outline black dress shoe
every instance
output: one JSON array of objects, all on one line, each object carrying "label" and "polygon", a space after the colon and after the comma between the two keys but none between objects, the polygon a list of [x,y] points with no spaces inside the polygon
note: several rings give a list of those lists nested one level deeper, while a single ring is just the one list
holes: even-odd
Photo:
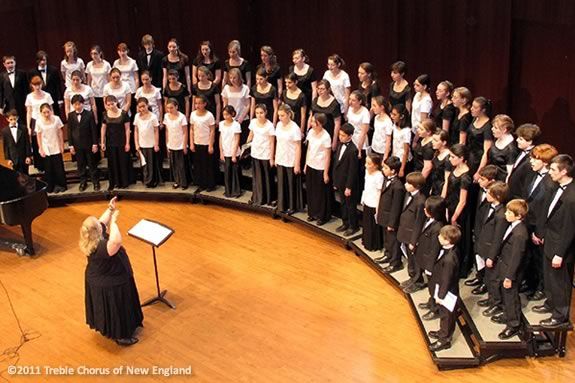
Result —
[{"label": "black dress shoe", "polygon": [[546,327],[553,328],[562,326],[568,324],[568,322],[566,321],[561,321],[555,318],[551,317],[540,321],[539,325]]},{"label": "black dress shoe", "polygon": [[100,191],[101,187],[99,182],[96,182],[94,185],[94,191]]},{"label": "black dress shoe", "polygon": [[432,343],[429,347],[430,351],[435,352],[441,351],[442,350],[451,348],[451,343],[452,342],[448,341],[437,340],[436,342]]},{"label": "black dress shoe", "polygon": [[420,303],[416,306],[420,309],[426,310],[425,309],[429,310],[431,306],[430,306],[429,302],[422,302],[424,303]]},{"label": "black dress shoe", "polygon": [[439,313],[438,313],[434,311],[429,311],[423,315],[422,318],[423,320],[430,321],[439,318]]},{"label": "black dress shoe", "polygon": [[[200,187],[199,187],[195,189],[194,194],[196,194],[200,193],[205,189],[203,189]],[[253,200],[252,202],[251,198],[248,202],[248,204],[253,204]]]},{"label": "black dress shoe", "polygon": [[349,228],[342,234],[347,237],[352,235],[358,232],[359,230],[359,228]]},{"label": "black dress shoe", "polygon": [[80,183],[79,187],[79,191],[83,192],[84,191],[85,191],[87,187],[87,183],[85,182],[81,182],[83,183]]},{"label": "black dress shoe", "polygon": [[464,283],[465,286],[479,286],[482,282],[481,280],[476,277],[475,278],[468,280],[467,279]]},{"label": "black dress shoe", "polygon": [[552,311],[552,309],[548,306],[544,304],[542,305],[534,306],[532,309],[532,311],[536,313],[543,314],[551,313]]},{"label": "black dress shoe", "polygon": [[380,263],[388,263],[390,261],[390,257],[386,255],[385,256],[379,257],[374,259],[375,262]]},{"label": "black dress shoe", "polygon": [[401,270],[405,267],[403,265],[393,266],[390,265],[382,269],[384,273],[393,273],[397,271]]},{"label": "black dress shoe", "polygon": [[316,224],[317,226],[321,226],[325,225],[328,221],[323,219],[321,219],[317,221]]},{"label": "black dress shoe", "polygon": [[489,299],[482,299],[477,302],[477,305],[480,307],[488,307],[490,306],[490,302]]},{"label": "black dress shoe", "polygon": [[415,281],[410,278],[410,279],[404,281],[399,284],[400,288],[404,289],[413,284]]},{"label": "black dress shoe", "polygon": [[349,226],[344,224],[343,224],[339,226],[334,230],[337,232],[343,232],[347,230],[348,230]]},{"label": "black dress shoe", "polygon": [[506,319],[503,314],[498,314],[500,315],[495,315],[490,318],[491,321],[498,324],[505,324],[507,323]]},{"label": "black dress shoe", "polygon": [[545,295],[543,291],[537,290],[526,298],[530,301],[537,301],[541,300],[545,298]]},{"label": "black dress shoe", "polygon": [[439,339],[439,331],[432,330],[428,332],[428,337],[434,339]]},{"label": "black dress shoe", "polygon": [[425,285],[421,283],[418,283],[416,282],[407,287],[403,290],[406,294],[411,294],[421,290],[426,287],[425,286]]},{"label": "black dress shoe", "polygon": [[318,219],[316,217],[308,216],[306,220],[308,222],[312,222]]},{"label": "black dress shoe", "polygon": [[501,314],[502,312],[503,314],[503,310],[501,307],[497,306],[492,306],[482,312],[483,315],[488,317]]},{"label": "black dress shoe", "polygon": [[520,286],[519,291],[519,293],[524,293],[528,291],[529,291],[530,288],[529,287],[525,281],[523,281]]},{"label": "black dress shoe", "polygon": [[506,327],[502,332],[498,334],[499,339],[505,340],[510,338],[520,333],[520,328],[516,328]]},{"label": "black dress shoe", "polygon": [[472,294],[477,295],[481,295],[487,293],[487,288],[485,284],[481,284],[472,290]]},{"label": "black dress shoe", "polygon": [[293,209],[289,209],[285,211],[285,214],[290,215],[290,216],[294,214],[295,212],[295,210]]},{"label": "black dress shoe", "polygon": [[179,186],[180,185],[176,183],[175,182],[172,186],[173,189],[177,189]]},{"label": "black dress shoe", "polygon": [[132,337],[128,338],[124,338],[118,339],[115,340],[118,345],[125,346],[130,346],[137,343],[139,341],[138,338]]}]

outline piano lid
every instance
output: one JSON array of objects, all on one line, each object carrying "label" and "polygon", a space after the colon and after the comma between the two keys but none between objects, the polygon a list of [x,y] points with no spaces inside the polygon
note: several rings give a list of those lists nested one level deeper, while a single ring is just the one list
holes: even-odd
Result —
[{"label": "piano lid", "polygon": [[44,182],[39,182],[34,178],[24,174],[15,171],[0,165],[0,204],[2,204],[17,199],[21,198],[34,193],[44,188],[45,186]]}]

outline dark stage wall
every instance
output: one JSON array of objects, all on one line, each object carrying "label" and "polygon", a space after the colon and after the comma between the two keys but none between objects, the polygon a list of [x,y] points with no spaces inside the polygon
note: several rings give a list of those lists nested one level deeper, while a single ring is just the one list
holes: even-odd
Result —
[{"label": "dark stage wall", "polygon": [[206,2],[179,0],[125,0],[90,2],[66,0],[41,1],[23,0],[2,0],[0,10],[3,33],[0,43],[0,54],[16,54],[20,67],[32,67],[35,50],[44,49],[50,55],[52,64],[58,64],[62,57],[62,44],[71,39],[78,44],[81,56],[87,63],[89,47],[96,43],[102,46],[109,61],[115,59],[115,47],[119,41],[127,41],[134,54],[138,50],[140,37],[146,33],[151,33],[164,51],[168,38],[177,37],[183,51],[194,57],[200,40],[211,39],[219,57],[225,57],[227,41],[238,38],[242,43],[243,56],[253,63],[259,62],[259,47],[265,44],[274,47],[284,72],[291,63],[291,51],[296,48],[304,48],[310,56],[312,66],[323,71],[328,54],[337,52],[346,60],[353,87],[357,85],[356,66],[363,61],[370,61],[378,68],[383,86],[386,90],[389,82],[389,65],[400,58],[409,64],[408,80],[412,81],[421,73],[431,74],[433,84],[448,78],[457,86],[466,85],[475,94],[493,99],[496,113],[509,113],[517,123],[534,122],[542,126],[545,140],[557,145],[561,151],[575,153],[575,58],[575,2],[568,0],[494,0],[472,1],[442,0],[379,0],[343,1],[297,0],[275,1],[253,0],[234,1],[214,0]]}]

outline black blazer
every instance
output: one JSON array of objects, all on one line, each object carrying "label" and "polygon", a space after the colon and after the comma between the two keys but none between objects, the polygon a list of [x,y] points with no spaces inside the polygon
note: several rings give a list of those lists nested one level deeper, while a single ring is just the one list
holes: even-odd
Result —
[{"label": "black blazer", "polygon": [[[426,197],[420,190],[416,195],[411,198],[411,200],[407,206],[403,206],[401,215],[400,216],[399,226],[397,236],[397,240],[403,243],[415,245],[417,242],[426,219],[424,208]],[[406,192],[404,196],[404,202],[411,194]]]},{"label": "black blazer", "polygon": [[549,193],[537,223],[537,232],[542,234],[542,238],[544,238],[544,254],[547,259],[551,260],[556,255],[563,258],[563,262],[570,263],[574,261],[575,249],[574,249],[575,227],[575,179],[566,187],[554,208],[549,217],[547,215],[551,203],[555,196],[558,185]]},{"label": "black blazer", "polygon": [[511,232],[506,239],[502,241],[500,248],[496,266],[496,275],[500,280],[509,279],[513,281],[518,280],[523,259],[526,251],[527,243],[529,236],[526,226],[524,222],[520,222]]},{"label": "black blazer", "polygon": [[82,110],[81,117],[79,123],[75,111],[69,113],[67,117],[68,131],[68,137],[69,145],[77,149],[81,149],[90,150],[92,146],[98,144],[98,136],[97,127],[95,123],[93,113],[87,110]]},{"label": "black blazer", "polygon": [[358,192],[358,170],[359,166],[358,151],[354,143],[351,140],[347,145],[347,147],[340,161],[339,156],[343,144],[339,144],[334,154],[333,163],[333,171],[332,178],[334,187],[338,190],[343,191],[347,188],[351,189],[353,194]]},{"label": "black blazer", "polygon": [[498,247],[508,226],[508,223],[505,217],[505,212],[506,208],[504,204],[499,204],[495,209],[491,216],[487,217],[490,209],[490,204],[488,204],[481,217],[477,217],[480,221],[482,228],[474,243],[474,253],[480,255],[485,260],[488,258],[496,260]]},{"label": "black blazer", "polygon": [[[455,246],[450,249],[444,250],[444,254],[435,262],[432,274],[433,282],[435,285],[439,285],[438,296],[440,299],[444,299],[448,291],[458,296],[459,296],[459,260],[457,246]],[[433,287],[433,291],[435,291],[435,287]]]},{"label": "black blazer", "polygon": [[438,238],[439,233],[444,223],[437,221],[433,221],[430,225],[421,231],[416,245],[415,254],[416,263],[425,270],[432,272],[433,268],[441,247]]},{"label": "black blazer", "polygon": [[388,179],[384,179],[383,189],[382,190],[377,211],[377,221],[380,226],[387,227],[398,228],[404,200],[405,190],[404,186],[397,176],[394,176],[387,188],[386,186]]},{"label": "black blazer", "polygon": [[[530,154],[531,150],[526,154],[512,171],[509,177],[508,181],[509,189],[509,193],[510,199],[518,198],[522,198],[524,187],[526,180],[531,177],[534,172],[530,165]],[[519,155],[522,154],[520,150]]]},{"label": "black blazer", "polygon": [[549,194],[553,193],[556,189],[557,184],[552,180],[549,174],[544,175],[542,180],[538,184],[531,194],[529,194],[536,178],[538,178],[538,173],[534,171],[526,181],[524,188],[524,193],[523,198],[527,201],[529,208],[525,222],[530,232],[535,232],[536,235],[541,238],[543,234],[536,231],[538,217],[542,216],[546,216],[547,212],[544,208],[546,200]]},{"label": "black blazer", "polygon": [[[57,103],[63,99],[63,95],[61,85],[61,75],[58,69],[52,66],[48,65],[46,68],[46,81],[43,87],[43,90],[50,94],[54,102]],[[43,78],[41,73],[36,66],[35,68],[30,71],[30,79],[34,76],[39,76]]]},{"label": "black blazer", "polygon": [[138,67],[140,76],[144,70],[149,71],[152,78],[152,84],[156,87],[162,89],[163,75],[162,63],[162,59],[164,56],[163,52],[153,48],[150,59],[150,63],[148,66],[147,56],[145,50],[141,50],[138,54],[136,60]]},{"label": "black blazer", "polygon": [[7,71],[0,73],[0,106],[4,111],[8,111],[12,109],[16,109],[21,119],[24,119],[26,115],[25,101],[26,97],[29,92],[29,88],[27,74],[19,70],[15,70],[15,78],[14,87],[12,87]]},{"label": "black blazer", "polygon": [[10,126],[6,126],[2,131],[4,154],[5,159],[13,162],[15,168],[24,163],[26,158],[31,156],[30,142],[27,130],[23,124],[19,123],[17,133],[17,142],[15,142],[10,130]]},{"label": "black blazer", "polygon": [[482,200],[482,196],[487,193],[480,187],[478,192],[476,204],[475,219],[473,229],[473,239],[475,243],[480,234],[482,228],[482,224],[490,205],[486,198]]}]

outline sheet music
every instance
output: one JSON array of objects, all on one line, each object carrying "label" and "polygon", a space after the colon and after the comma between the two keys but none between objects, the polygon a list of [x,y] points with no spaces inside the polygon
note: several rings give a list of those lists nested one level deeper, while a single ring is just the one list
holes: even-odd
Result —
[{"label": "sheet music", "polygon": [[141,165],[142,167],[146,165],[147,163],[145,159],[145,157],[141,151],[138,151],[139,159],[140,157]]},{"label": "sheet music", "polygon": [[485,268],[485,260],[478,254],[476,254],[476,261],[477,271],[479,271]]},{"label": "sheet music", "polygon": [[152,244],[157,247],[168,237],[174,232],[171,229],[158,223],[147,220],[146,219],[142,219],[134,226],[128,231],[128,234],[144,241]]},{"label": "sheet music", "polygon": [[455,305],[457,301],[457,296],[448,291],[444,299],[440,300],[438,296],[439,286],[437,283],[435,287],[434,297],[438,302],[440,304],[446,308],[451,312],[453,312]]}]

